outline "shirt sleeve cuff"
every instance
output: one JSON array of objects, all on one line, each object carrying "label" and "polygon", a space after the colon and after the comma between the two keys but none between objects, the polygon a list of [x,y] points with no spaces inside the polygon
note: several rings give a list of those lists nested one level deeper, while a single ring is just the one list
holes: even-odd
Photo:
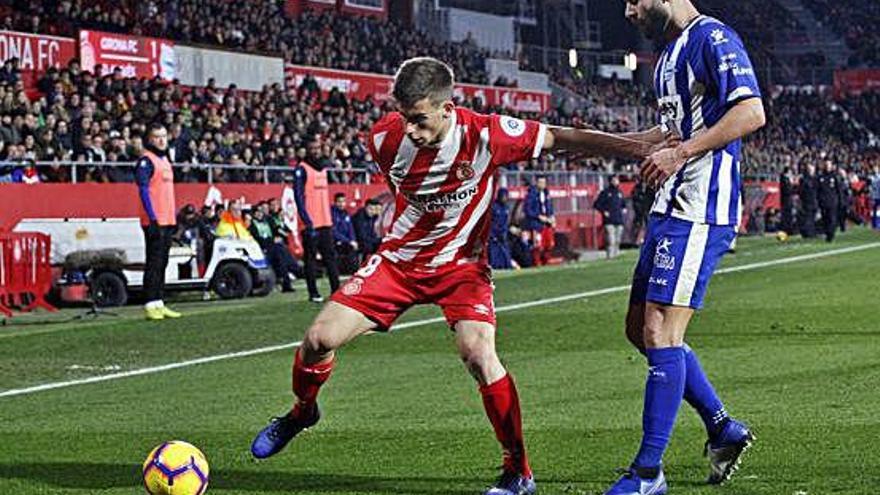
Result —
[{"label": "shirt sleeve cuff", "polygon": [[545,140],[546,134],[549,130],[545,124],[540,124],[536,141],[535,147],[533,151],[532,158],[538,158],[543,148]]}]

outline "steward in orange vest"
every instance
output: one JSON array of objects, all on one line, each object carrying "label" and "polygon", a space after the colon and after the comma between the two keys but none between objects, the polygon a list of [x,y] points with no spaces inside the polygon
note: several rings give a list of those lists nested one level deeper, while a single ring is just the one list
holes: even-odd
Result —
[{"label": "steward in orange vest", "polygon": [[143,282],[146,299],[145,312],[148,320],[161,320],[167,318],[179,318],[180,314],[165,307],[163,300],[165,270],[167,266],[172,236],[176,228],[176,213],[172,165],[167,157],[168,141],[168,132],[162,124],[154,124],[149,127],[145,149],[137,163],[135,173],[141,204],[141,212],[140,216],[145,235],[146,247],[146,261]]},{"label": "steward in orange vest", "polygon": [[319,251],[328,277],[332,292],[336,291],[339,285],[339,276],[335,246],[332,231],[332,222],[330,197],[327,173],[325,166],[330,162],[320,156],[322,143],[316,138],[312,138],[307,147],[307,159],[300,162],[294,170],[294,197],[303,228],[301,237],[303,241],[305,274],[310,301],[322,303],[323,299],[318,291],[316,281],[316,256]]}]

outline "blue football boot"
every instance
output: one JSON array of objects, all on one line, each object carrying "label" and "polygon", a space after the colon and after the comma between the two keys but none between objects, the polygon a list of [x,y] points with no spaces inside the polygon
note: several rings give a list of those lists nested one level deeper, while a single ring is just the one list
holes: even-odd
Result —
[{"label": "blue football boot", "polygon": [[251,451],[254,457],[258,459],[262,459],[267,458],[279,452],[297,435],[302,431],[315,425],[320,418],[320,412],[316,404],[313,414],[308,418],[304,420],[298,420],[289,415],[273,418],[268,426],[259,432],[253,441]]},{"label": "blue football boot", "polygon": [[510,471],[504,471],[495,483],[488,490],[484,492],[484,495],[533,495],[536,491],[536,485],[533,476],[526,477]]},{"label": "blue football boot", "polygon": [[710,472],[707,482],[711,484],[721,484],[728,480],[739,467],[743,453],[751,446],[755,438],[747,426],[738,421],[730,419],[717,437],[706,442],[704,453],[710,461]]},{"label": "blue football boot", "polygon": [[667,484],[662,469],[657,472],[657,476],[653,478],[646,478],[640,477],[635,468],[629,468],[614,485],[605,492],[605,495],[665,495],[667,492]]}]

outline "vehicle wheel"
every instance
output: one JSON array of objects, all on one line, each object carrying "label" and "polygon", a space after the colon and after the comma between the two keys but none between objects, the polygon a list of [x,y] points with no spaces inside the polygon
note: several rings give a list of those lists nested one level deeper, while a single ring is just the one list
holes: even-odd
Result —
[{"label": "vehicle wheel", "polygon": [[251,291],[253,286],[253,282],[251,274],[248,268],[238,263],[227,263],[219,267],[212,280],[212,289],[223,299],[234,299],[246,297]]},{"label": "vehicle wheel", "polygon": [[99,307],[113,307],[124,306],[128,299],[128,295],[124,279],[119,275],[113,272],[101,272],[92,278],[90,284],[90,296],[95,305]]},{"label": "vehicle wheel", "polygon": [[276,285],[276,278],[274,272],[270,272],[264,277],[259,277],[251,295],[255,297],[265,297],[272,293]]}]

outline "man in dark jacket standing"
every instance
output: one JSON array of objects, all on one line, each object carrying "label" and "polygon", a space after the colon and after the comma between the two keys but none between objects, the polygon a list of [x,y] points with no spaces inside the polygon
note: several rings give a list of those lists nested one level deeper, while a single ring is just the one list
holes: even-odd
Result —
[{"label": "man in dark jacket standing", "polygon": [[799,194],[801,202],[801,233],[802,237],[807,238],[815,237],[816,233],[815,228],[815,219],[818,208],[818,182],[816,177],[814,165],[807,165],[806,170],[800,179],[800,187]]},{"label": "man in dark jacket standing", "polygon": [[349,274],[353,273],[357,270],[360,263],[358,254],[359,246],[357,241],[353,223],[351,217],[346,209],[347,200],[345,194],[340,192],[334,196],[334,203],[331,208],[332,228],[336,251],[338,255],[340,263],[340,271],[344,274]]},{"label": "man in dark jacket standing", "polygon": [[555,222],[554,209],[549,189],[547,187],[547,177],[539,176],[536,180],[535,185],[529,187],[524,206],[525,220],[524,228],[529,232],[531,236],[534,265],[542,265],[546,263],[550,253],[554,246],[554,232]]},{"label": "man in dark jacket standing", "polygon": [[839,203],[839,191],[838,189],[839,177],[837,173],[834,169],[834,164],[829,160],[825,162],[823,171],[818,178],[818,201],[820,207],[826,242],[832,242],[838,225],[837,218]]},{"label": "man in dark jacket standing", "polygon": [[781,230],[787,234],[794,233],[792,213],[793,215],[795,189],[797,181],[790,167],[785,167],[780,177],[781,214]]},{"label": "man in dark jacket standing", "polygon": [[602,213],[605,232],[605,244],[607,256],[609,259],[617,257],[620,252],[620,245],[624,222],[624,215],[626,214],[625,201],[623,194],[619,188],[619,178],[616,176],[612,176],[607,187],[600,193],[597,199],[594,203],[594,208],[598,211]]}]

